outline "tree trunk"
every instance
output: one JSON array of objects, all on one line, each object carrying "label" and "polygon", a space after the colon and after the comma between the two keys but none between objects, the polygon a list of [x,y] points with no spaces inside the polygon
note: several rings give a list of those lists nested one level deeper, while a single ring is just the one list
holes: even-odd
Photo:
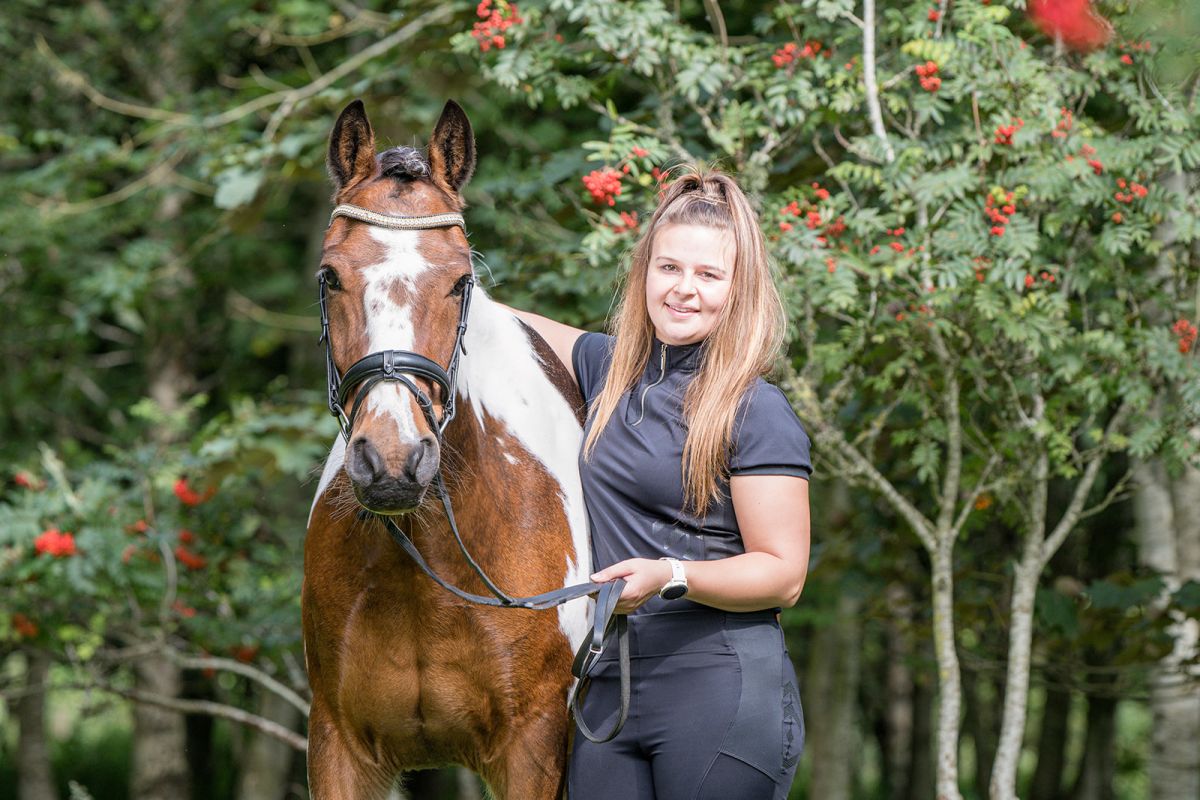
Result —
[{"label": "tree trunk", "polygon": [[[283,800],[287,791],[294,751],[290,746],[274,737],[247,729],[245,745],[241,759],[236,797],[260,800]],[[297,708],[274,693],[266,690],[257,690],[258,697],[257,712],[262,717],[273,720],[290,729],[296,728],[300,721],[301,713]]]},{"label": "tree trunk", "polygon": [[[1194,800],[1200,796],[1200,715],[1200,695],[1196,690],[1196,675],[1183,666],[1196,651],[1196,620],[1177,619],[1170,629],[1175,639],[1173,651],[1156,666],[1151,676],[1151,707],[1153,719],[1148,770],[1152,797],[1163,800]],[[1170,481],[1162,461],[1138,464],[1135,474],[1138,487],[1134,499],[1140,562],[1163,576],[1168,592],[1177,589],[1185,579],[1200,580],[1200,518],[1196,511],[1200,506],[1200,471],[1188,468],[1176,481]]]},{"label": "tree trunk", "polygon": [[[135,704],[132,776],[132,795],[135,800],[179,800],[190,795],[188,770],[185,755],[185,730],[183,716],[179,713],[143,704]],[[134,670],[139,691],[177,698],[181,687],[180,669],[163,656],[152,656],[138,662]]]},{"label": "tree trunk", "polygon": [[1016,800],[1016,786],[1017,772],[1024,738],[1029,689],[1034,605],[1038,580],[1041,569],[1041,536],[1031,532],[1028,536],[1022,561],[1015,571],[1010,617],[1009,641],[1002,724],[989,789],[990,800]]},{"label": "tree trunk", "polygon": [[909,778],[913,755],[914,727],[914,683],[911,664],[912,654],[912,598],[907,587],[897,581],[887,588],[888,607],[892,613],[886,623],[887,651],[886,678],[886,741],[883,760],[889,800],[905,800],[909,787]]},{"label": "tree trunk", "polygon": [[921,676],[915,683],[915,690],[913,698],[913,718],[911,764],[908,770],[909,782],[903,797],[912,799],[933,797],[935,781],[933,742],[934,742],[933,721],[934,690],[927,676]]},{"label": "tree trunk", "polygon": [[1088,700],[1087,729],[1084,754],[1072,796],[1073,800],[1114,800],[1113,780],[1115,771],[1115,759],[1114,748],[1116,699],[1109,696],[1090,696]]},{"label": "tree trunk", "polygon": [[996,709],[1000,688],[987,673],[968,671],[964,672],[964,701],[967,707],[966,722],[975,749],[974,784],[976,793],[981,795],[988,783],[996,755],[998,720]]},{"label": "tree trunk", "polygon": [[810,796],[831,800],[849,800],[853,796],[854,780],[858,766],[856,754],[860,752],[856,715],[861,665],[861,603],[856,594],[844,592],[838,599],[835,621],[817,630],[812,642],[810,664],[806,674],[806,710],[810,729],[817,733],[808,739],[812,771],[809,789]]},{"label": "tree trunk", "polygon": [[1069,692],[1055,688],[1047,688],[1041,721],[1037,750],[1038,759],[1029,794],[1029,800],[1061,800],[1063,789],[1063,775],[1065,768],[1066,743],[1069,734],[1068,723],[1072,697]]},{"label": "tree trunk", "polygon": [[1046,558],[1044,547],[1046,535],[1046,506],[1049,476],[1049,456],[1043,445],[1035,464],[1033,490],[1029,505],[1029,514],[1020,563],[1015,566],[1010,611],[1009,637],[1002,723],[989,789],[990,800],[1016,800],[1016,778],[1024,737],[1029,688],[1034,608],[1037,586]]},{"label": "tree trunk", "polygon": [[20,800],[59,800],[52,773],[51,761],[45,726],[46,694],[42,688],[47,682],[51,663],[49,657],[41,651],[26,650],[26,686],[30,691],[16,701],[14,711],[19,731],[16,756],[16,766],[18,777],[16,797]]},{"label": "tree trunk", "polygon": [[938,548],[932,553],[932,582],[934,641],[938,668],[938,701],[936,781],[936,800],[961,800],[958,785],[958,748],[961,708],[961,679],[956,647],[953,611],[953,573],[952,556],[953,540],[948,532],[940,532]]}]

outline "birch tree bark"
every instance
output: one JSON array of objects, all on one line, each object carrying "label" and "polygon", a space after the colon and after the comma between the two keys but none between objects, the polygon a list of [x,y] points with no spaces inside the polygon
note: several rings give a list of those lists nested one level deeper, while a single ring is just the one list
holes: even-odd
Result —
[{"label": "birch tree bark", "polygon": [[1058,800],[1062,796],[1066,743],[1069,735],[1068,726],[1071,698],[1068,692],[1052,687],[1047,689],[1041,722],[1037,748],[1038,761],[1029,794],[1030,800]]},{"label": "birch tree bark", "polygon": [[[240,763],[241,770],[238,780],[237,798],[257,798],[261,800],[283,800],[295,752],[288,744],[268,735],[246,730],[247,741]],[[259,689],[255,691],[258,696],[258,715],[273,720],[290,729],[295,728],[301,720],[301,713],[294,705],[273,692]]]},{"label": "birch tree bark", "polygon": [[812,733],[807,741],[812,772],[809,790],[810,796],[835,800],[851,800],[860,749],[857,716],[861,663],[861,600],[855,595],[845,591],[838,599],[834,622],[819,629],[811,643],[811,656],[805,682],[805,707]]},{"label": "birch tree bark", "polygon": [[[1153,717],[1149,769],[1152,796],[1164,800],[1192,800],[1200,796],[1200,728],[1200,670],[1184,666],[1195,659],[1200,628],[1196,620],[1177,616],[1169,629],[1174,639],[1173,651],[1154,668],[1151,677],[1151,706]],[[1136,489],[1134,504],[1140,563],[1162,575],[1165,583],[1164,597],[1189,580],[1200,581],[1200,471],[1193,465],[1184,467],[1180,475],[1170,476],[1162,459],[1140,463],[1135,467]],[[1165,188],[1176,195],[1187,195],[1191,176],[1177,172],[1163,181]],[[1155,238],[1170,246],[1177,238],[1176,218],[1172,213],[1155,233]],[[1166,248],[1156,267],[1157,278],[1164,283],[1173,280],[1169,252]],[[1160,323],[1169,323],[1169,316],[1160,308],[1151,308],[1147,314]],[[1200,430],[1192,429],[1191,436],[1200,435]]]},{"label": "birch tree bark", "polygon": [[[1015,800],[1017,771],[1025,731],[1031,662],[1034,605],[1038,583],[1042,570],[1085,513],[1084,505],[1094,485],[1107,453],[1104,443],[1112,440],[1122,429],[1131,408],[1123,403],[1108,421],[1102,443],[1090,451],[1087,463],[1075,485],[1068,505],[1052,531],[1048,533],[1047,502],[1050,476],[1048,443],[1043,439],[1038,440],[1041,446],[1033,466],[1021,558],[1014,568],[1003,719],[989,793],[991,800]],[[1031,422],[1036,427],[1041,423],[1044,405],[1039,395]]]},{"label": "birch tree bark", "polygon": [[47,683],[51,662],[45,654],[31,649],[25,652],[27,692],[14,703],[14,713],[19,731],[16,756],[16,766],[18,777],[16,789],[18,800],[58,800],[58,793],[53,779],[49,747],[45,722],[46,706],[46,693],[43,688]]},{"label": "birch tree bark", "polygon": [[[1151,677],[1151,706],[1153,717],[1149,771],[1152,796],[1166,800],[1192,800],[1200,795],[1200,697],[1197,691],[1197,675],[1184,666],[1197,650],[1196,620],[1176,619],[1170,628],[1175,640],[1172,652],[1155,667]],[[1135,504],[1140,562],[1163,576],[1168,593],[1186,580],[1200,580],[1200,513],[1200,470],[1191,467],[1173,481],[1160,460],[1138,465]]]},{"label": "birch tree bark", "polygon": [[[186,757],[186,736],[183,716],[176,712],[138,703],[134,707],[134,733],[131,772],[131,795],[138,800],[176,800],[190,795],[190,780]],[[163,655],[144,658],[135,665],[136,684],[141,691],[174,698],[178,696],[181,688],[180,669]]]},{"label": "birch tree bark", "polygon": [[886,766],[890,800],[904,800],[907,796],[913,749],[914,729],[914,701],[915,689],[911,665],[912,649],[911,634],[912,602],[908,589],[902,583],[892,583],[887,590],[888,607],[892,613],[886,624],[887,649],[886,688],[886,751],[884,762]]}]

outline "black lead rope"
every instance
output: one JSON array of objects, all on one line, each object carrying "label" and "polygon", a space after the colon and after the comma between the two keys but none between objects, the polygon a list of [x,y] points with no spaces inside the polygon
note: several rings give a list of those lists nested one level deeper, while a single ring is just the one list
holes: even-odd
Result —
[{"label": "black lead rope", "polygon": [[[627,617],[615,611],[625,584],[623,578],[600,584],[590,582],[578,584],[527,597],[513,597],[500,590],[486,575],[467,551],[459,535],[443,486],[444,503],[456,539],[466,559],[495,597],[474,594],[447,582],[432,570],[408,535],[390,517],[364,512],[381,519],[392,538],[431,580],[456,596],[473,604],[497,607],[546,610],[581,597],[597,594],[596,606],[590,638],[582,642],[573,659],[572,674],[578,680],[568,700],[568,706],[574,714],[581,733],[589,740],[599,744],[610,741],[621,731],[627,717],[630,703],[630,665]],[[583,719],[582,706],[594,669],[605,649],[608,636],[616,628],[620,669],[621,701],[617,720],[611,731],[602,736],[596,734]]]}]

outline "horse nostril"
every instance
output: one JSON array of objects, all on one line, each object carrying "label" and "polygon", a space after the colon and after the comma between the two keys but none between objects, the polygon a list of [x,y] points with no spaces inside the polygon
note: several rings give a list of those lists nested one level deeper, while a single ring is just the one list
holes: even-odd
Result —
[{"label": "horse nostril", "polygon": [[370,441],[364,438],[354,443],[354,459],[364,483],[370,484],[386,473],[386,463],[378,451]]},{"label": "horse nostril", "polygon": [[426,453],[426,449],[423,445],[412,448],[405,462],[404,469],[404,478],[412,482],[417,482],[417,477],[418,469]]},{"label": "horse nostril", "polygon": [[417,446],[412,449],[407,458],[404,467],[404,477],[412,482],[421,483],[419,469],[424,460],[433,454],[437,438],[429,434],[420,439]]}]

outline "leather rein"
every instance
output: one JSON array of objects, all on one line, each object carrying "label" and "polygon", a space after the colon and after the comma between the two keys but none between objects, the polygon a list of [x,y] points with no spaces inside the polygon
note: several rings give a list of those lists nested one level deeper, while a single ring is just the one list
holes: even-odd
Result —
[{"label": "leather rein", "polygon": [[[630,693],[630,670],[626,616],[614,613],[626,581],[619,579],[601,584],[586,582],[531,596],[513,596],[500,589],[470,554],[459,531],[440,465],[433,481],[455,540],[466,562],[479,577],[492,596],[473,594],[445,581],[433,571],[410,538],[391,517],[363,508],[359,513],[360,518],[374,517],[383,522],[390,535],[428,577],[455,596],[474,604],[499,607],[545,610],[584,596],[598,595],[591,633],[575,654],[571,672],[578,680],[568,701],[583,735],[597,744],[611,740],[620,732],[628,713]],[[454,417],[460,356],[466,353],[464,341],[474,280],[473,274],[464,277],[455,288],[462,296],[453,351],[447,368],[416,352],[390,349],[368,354],[340,374],[334,362],[327,305],[327,281],[323,271],[318,277],[321,324],[320,344],[325,345],[329,410],[335,417],[348,446],[360,406],[370,391],[383,381],[401,383],[413,396],[442,447],[445,430]],[[598,736],[584,723],[580,707],[594,667],[604,650],[608,633],[616,627],[620,668],[621,706],[613,730]],[[456,213],[416,216],[387,215],[349,204],[340,204],[331,212],[330,225],[339,215],[386,229],[423,230],[457,226],[466,231],[463,215]],[[413,379],[422,378],[437,386],[443,400],[441,420],[436,417],[433,401]],[[362,386],[348,415],[344,406],[353,388]]]}]

